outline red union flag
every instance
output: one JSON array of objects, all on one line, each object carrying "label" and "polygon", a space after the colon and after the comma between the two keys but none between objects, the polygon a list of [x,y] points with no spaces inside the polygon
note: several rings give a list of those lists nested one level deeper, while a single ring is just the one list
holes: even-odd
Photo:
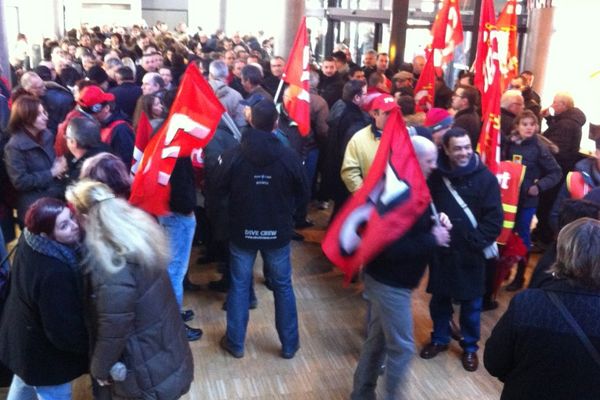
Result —
[{"label": "red union flag", "polygon": [[[495,54],[493,54],[493,48],[492,39],[496,36],[495,15],[493,0],[482,0],[476,56],[474,64],[474,81],[475,85],[484,97],[487,93],[494,77],[493,67],[498,65],[497,44]],[[485,107],[483,98],[482,100],[482,106]],[[485,114],[485,108],[482,113]],[[496,62],[494,64],[494,57]]]},{"label": "red union flag", "polygon": [[306,24],[306,17],[303,17],[299,27],[282,76],[283,80],[289,85],[289,100],[285,100],[285,107],[291,119],[297,123],[299,132],[304,136],[308,135],[310,131],[310,118],[309,77],[309,63],[310,57]]},{"label": "red union flag", "polygon": [[[495,174],[498,172],[498,166],[500,162],[500,99],[501,95],[500,84],[500,73],[497,59],[492,63],[494,73],[492,78],[491,85],[486,93],[482,97],[483,122],[478,145],[478,150],[483,162],[487,165],[491,172]],[[496,43],[496,39],[491,42]]]},{"label": "red union flag", "polygon": [[388,119],[374,161],[362,187],[349,199],[332,222],[322,242],[322,248],[328,259],[343,271],[347,283],[359,268],[370,261],[391,243],[399,238],[408,231],[428,206],[431,200],[430,194],[410,139],[403,119],[399,110],[394,110]]},{"label": "red union flag", "polygon": [[167,119],[160,129],[149,142],[144,150],[138,170],[133,181],[130,199],[130,203],[156,216],[166,215],[169,211],[168,203],[170,191],[169,180],[177,158],[190,157],[194,149],[205,146],[211,139],[224,111],[223,107],[208,84],[203,78],[196,65],[192,63],[187,69]]},{"label": "red union flag", "polygon": [[444,0],[442,7],[437,14],[431,29],[432,39],[431,47],[434,51],[434,66],[438,68],[448,64],[453,58],[455,48],[463,41],[463,31],[459,6],[457,0]]},{"label": "red union flag", "polygon": [[518,76],[518,57],[517,26],[516,0],[508,0],[498,18],[497,23],[498,50],[500,70],[502,74],[501,87],[502,92],[509,86],[511,80]]},{"label": "red union flag", "polygon": [[427,56],[427,60],[415,87],[415,112],[426,112],[433,107],[435,95],[435,72],[433,62],[433,53],[429,52]]},{"label": "red union flag", "polygon": [[135,137],[135,143],[133,156],[131,169],[131,173],[135,175],[139,167],[142,156],[145,149],[150,140],[151,135],[153,130],[149,120],[145,112],[141,111],[138,123],[136,130]]}]

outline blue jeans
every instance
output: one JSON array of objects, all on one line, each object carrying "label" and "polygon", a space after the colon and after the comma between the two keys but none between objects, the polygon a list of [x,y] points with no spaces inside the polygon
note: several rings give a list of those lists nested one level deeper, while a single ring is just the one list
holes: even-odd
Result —
[{"label": "blue jeans", "polygon": [[183,297],[183,280],[188,269],[190,256],[196,223],[195,215],[192,213],[188,215],[173,213],[159,218],[160,225],[164,227],[169,241],[171,256],[168,266],[168,272],[179,308],[182,309]]},{"label": "blue jeans", "polygon": [[533,217],[536,212],[536,207],[531,207],[527,208],[519,208],[515,220],[515,226],[514,230],[518,233],[528,250],[532,249],[531,248],[531,230],[530,228]]},{"label": "blue jeans", "polygon": [[[313,188],[313,184],[317,170],[317,166],[319,155],[319,150],[320,149],[316,148],[309,151],[304,161],[304,165],[308,180],[309,187]],[[311,199],[313,194],[315,194],[311,192]]]},{"label": "blue jeans", "polygon": [[71,388],[71,381],[63,384],[48,386],[35,386],[27,385],[21,378],[14,374],[7,398],[7,400],[71,400],[72,389]]},{"label": "blue jeans", "polygon": [[384,374],[383,399],[394,400],[401,398],[399,391],[405,379],[409,364],[415,353],[415,348],[413,332],[413,324],[410,289],[393,287],[378,282],[368,274],[364,274],[364,290],[370,304],[370,312],[368,330],[368,336],[364,344],[354,376],[353,391],[351,395],[351,400],[367,400],[376,399],[375,389],[381,366],[385,365]]},{"label": "blue jeans", "polygon": [[[282,347],[282,352],[293,352],[298,348],[299,344],[298,322],[295,296],[292,288],[290,252],[290,245],[289,244],[277,249],[260,250],[262,255],[268,267],[270,280],[273,289],[275,304],[275,315],[276,327]],[[230,254],[231,284],[227,299],[227,326],[226,335],[228,343],[234,351],[243,352],[246,333],[249,316],[249,309],[250,290],[253,279],[253,268],[256,256],[257,250],[245,249],[230,243]]]},{"label": "blue jeans", "polygon": [[[478,349],[478,342],[480,338],[480,321],[482,302],[482,296],[475,299],[460,301],[460,326],[463,339],[461,346],[465,352],[476,352]],[[450,343],[450,321],[453,311],[451,297],[438,296],[434,294],[430,301],[430,312],[433,323],[432,343],[446,345]]]}]

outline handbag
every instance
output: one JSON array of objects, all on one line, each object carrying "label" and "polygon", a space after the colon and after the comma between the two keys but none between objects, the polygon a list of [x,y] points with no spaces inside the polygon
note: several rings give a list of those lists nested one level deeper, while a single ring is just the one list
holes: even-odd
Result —
[{"label": "handbag", "polygon": [[566,321],[572,328],[590,355],[594,360],[600,368],[600,355],[598,351],[592,344],[572,315],[567,309],[556,293],[548,291],[544,292],[551,301],[558,309]]},{"label": "handbag", "polygon": [[[447,188],[463,211],[466,215],[474,228],[476,229],[478,225],[477,220],[468,206],[453,187],[451,183],[447,177],[442,177],[443,181]],[[483,249],[483,252],[485,259],[493,259],[499,257],[499,251],[497,243],[494,241],[493,243]]]}]

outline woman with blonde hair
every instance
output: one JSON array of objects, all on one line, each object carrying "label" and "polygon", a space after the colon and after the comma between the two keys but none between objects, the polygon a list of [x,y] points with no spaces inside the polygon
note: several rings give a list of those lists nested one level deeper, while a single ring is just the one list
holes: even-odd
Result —
[{"label": "woman with blonde hair", "polygon": [[486,369],[504,383],[501,399],[600,399],[600,304],[600,221],[590,218],[580,218],[566,225],[559,233],[557,244],[557,260],[551,269],[555,279],[539,289],[528,289],[513,298],[508,309],[498,322],[485,346],[484,361]]},{"label": "woman with blonde hair", "polygon": [[[109,391],[114,397],[165,399],[177,399],[188,391],[193,377],[193,362],[184,327],[166,270],[168,258],[168,245],[163,231],[153,218],[115,195],[105,184],[84,179],[67,190],[67,198],[81,217],[85,231],[87,298],[90,304],[90,333],[92,345],[90,373],[101,387],[99,391],[104,395]],[[126,376],[116,377],[111,368],[120,362],[127,368]]]}]

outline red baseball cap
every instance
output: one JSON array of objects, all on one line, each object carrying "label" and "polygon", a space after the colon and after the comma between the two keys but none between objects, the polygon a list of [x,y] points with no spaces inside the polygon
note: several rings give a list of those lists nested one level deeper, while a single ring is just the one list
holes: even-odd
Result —
[{"label": "red baseball cap", "polygon": [[90,108],[97,104],[101,104],[114,101],[115,99],[114,94],[104,92],[100,87],[93,85],[84,88],[81,92],[79,97],[78,104],[85,107]]},{"label": "red baseball cap", "polygon": [[399,109],[399,107],[395,100],[393,96],[386,94],[381,94],[381,95],[372,100],[370,110],[380,110],[384,112],[390,111],[394,109]]}]

